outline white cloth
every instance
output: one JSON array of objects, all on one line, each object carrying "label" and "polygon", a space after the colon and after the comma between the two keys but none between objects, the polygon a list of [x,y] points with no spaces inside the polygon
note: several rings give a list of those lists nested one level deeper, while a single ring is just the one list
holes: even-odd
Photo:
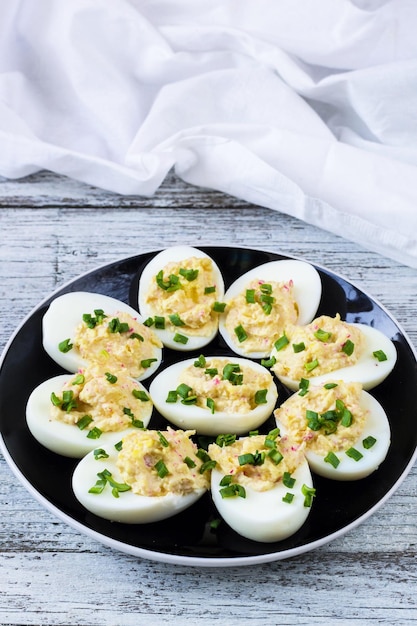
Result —
[{"label": "white cloth", "polygon": [[282,211],[340,235],[417,269],[417,0],[107,0],[2,0],[0,7],[0,176],[16,179],[44,168],[122,194],[152,195],[172,168],[190,184],[217,189],[265,207]]}]

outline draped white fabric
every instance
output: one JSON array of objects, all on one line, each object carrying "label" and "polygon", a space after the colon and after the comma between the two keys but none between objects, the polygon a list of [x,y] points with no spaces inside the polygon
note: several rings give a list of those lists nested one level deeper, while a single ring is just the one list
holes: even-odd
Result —
[{"label": "draped white fabric", "polygon": [[153,195],[171,168],[190,184],[216,189],[265,207],[281,211],[340,235],[402,263],[417,267],[417,0],[69,0],[2,0],[0,7],[0,175],[16,179],[44,168],[122,194]]}]

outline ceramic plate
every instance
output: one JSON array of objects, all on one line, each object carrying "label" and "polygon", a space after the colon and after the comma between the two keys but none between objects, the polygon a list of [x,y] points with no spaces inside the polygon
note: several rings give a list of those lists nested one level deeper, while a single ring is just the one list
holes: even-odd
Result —
[{"label": "ceramic plate", "polygon": [[[133,555],[163,562],[201,566],[234,566],[269,562],[301,554],[335,539],[362,522],[378,509],[394,492],[411,468],[416,457],[417,439],[417,406],[414,398],[417,385],[416,355],[404,332],[396,321],[378,302],[345,279],[321,267],[316,267],[322,279],[323,293],[318,313],[332,316],[338,313],[349,322],[359,322],[376,327],[394,341],[398,352],[398,360],[394,370],[385,381],[371,392],[383,406],[389,418],[392,432],[392,441],[387,458],[377,471],[361,481],[339,482],[314,476],[317,493],[311,513],[303,527],[294,535],[282,542],[262,544],[239,536],[223,522],[214,532],[211,528],[211,521],[219,517],[208,494],[186,511],[165,521],[144,525],[129,525],[105,521],[87,512],[74,497],[71,487],[71,476],[77,461],[62,457],[43,448],[31,435],[26,425],[25,408],[29,393],[43,380],[63,372],[46,354],[42,347],[41,320],[50,302],[57,296],[70,291],[91,291],[113,296],[136,307],[138,282],[143,266],[158,252],[152,252],[129,258],[101,267],[72,281],[43,301],[20,325],[5,348],[0,366],[0,422],[2,450],[8,463],[20,482],[48,509],[71,526],[108,546]],[[223,272],[226,289],[238,276],[260,264],[289,257],[264,251],[242,248],[202,247],[217,263]],[[206,355],[228,354],[227,346],[219,336],[203,350]],[[164,349],[164,366],[183,358],[185,354]],[[155,411],[149,427],[163,429],[168,423]],[[290,393],[279,385],[280,401],[285,400]],[[276,426],[272,420],[265,425],[265,431]],[[187,353],[190,358],[199,354]],[[151,378],[143,383],[148,387]]]}]

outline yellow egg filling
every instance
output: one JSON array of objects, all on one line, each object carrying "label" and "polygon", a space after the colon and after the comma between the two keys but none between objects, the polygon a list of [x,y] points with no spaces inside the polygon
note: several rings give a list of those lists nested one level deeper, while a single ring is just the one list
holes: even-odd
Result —
[{"label": "yellow egg filling", "polygon": [[190,438],[195,432],[169,429],[165,431],[146,430],[132,433],[123,438],[122,448],[118,454],[117,467],[126,483],[131,486],[133,493],[145,496],[163,496],[169,493],[180,495],[185,495],[199,489],[207,489],[209,485],[209,472],[202,470],[203,461],[196,456],[198,450],[196,445]]},{"label": "yellow egg filling", "polygon": [[209,336],[216,330],[218,323],[218,314],[212,309],[218,298],[216,280],[211,259],[205,258],[190,257],[179,262],[170,262],[155,276],[146,295],[146,302],[154,314],[163,317],[165,328],[178,332],[185,331],[190,335]]},{"label": "yellow egg filling", "polygon": [[363,386],[359,383],[346,383],[342,381],[315,386],[309,386],[306,395],[295,393],[278,408],[274,413],[278,423],[282,425],[291,438],[299,445],[304,445],[307,449],[320,455],[324,456],[330,451],[345,451],[355,444],[359,438],[364,428],[368,413],[362,409],[360,401]]},{"label": "yellow egg filling", "polygon": [[360,329],[341,320],[339,315],[332,317],[322,315],[306,326],[298,326],[294,325],[286,327],[284,333],[278,340],[278,345],[272,352],[276,362],[271,369],[278,377],[283,376],[296,380],[318,376],[345,367],[353,365],[357,362],[363,352],[363,348],[365,341],[363,334]]}]

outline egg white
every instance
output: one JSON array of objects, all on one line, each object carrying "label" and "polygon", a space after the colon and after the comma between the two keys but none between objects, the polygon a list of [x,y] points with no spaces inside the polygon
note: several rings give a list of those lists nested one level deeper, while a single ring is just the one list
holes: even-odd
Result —
[{"label": "egg white", "polygon": [[[336,469],[320,455],[306,448],[305,455],[312,471],[321,476],[335,480],[345,481],[362,479],[374,472],[385,459],[390,446],[391,434],[388,418],[381,404],[369,393],[361,391],[360,404],[363,409],[369,412],[362,432],[359,438],[352,446],[364,456],[357,461],[350,457],[343,451],[334,451],[340,462]],[[373,436],[377,442],[369,449],[364,448],[362,441],[369,436]],[[276,422],[283,435],[287,432],[285,428],[276,418]]]},{"label": "egg white", "polygon": [[[43,346],[48,355],[57,363],[66,370],[70,372],[76,372],[80,369],[85,368],[88,364],[75,347],[65,353],[61,352],[58,347],[59,343],[67,338],[73,339],[76,327],[81,323],[83,314],[88,313],[93,314],[94,309],[103,309],[107,315],[118,312],[127,312],[141,323],[144,321],[137,311],[125,303],[110,296],[88,292],[71,292],[62,295],[53,300],[42,319],[42,336]],[[143,380],[151,376],[158,368],[162,359],[162,349],[154,346],[154,356],[157,360],[150,365],[138,379]]]},{"label": "egg white", "polygon": [[[314,487],[310,470],[306,460],[291,475],[296,481],[293,488],[288,488],[281,482],[269,490],[261,492],[255,490],[249,486],[245,486],[246,498],[238,496],[223,498],[220,493],[223,474],[216,468],[212,470],[211,479],[211,492],[214,503],[220,515],[231,528],[244,537],[260,542],[271,542],[280,541],[292,535],[299,530],[306,520],[312,508],[304,505],[305,497],[300,490],[304,484],[310,488]],[[294,497],[291,503],[283,502],[282,498],[288,493],[293,493]]]},{"label": "egg white", "polygon": [[131,524],[151,523],[169,518],[191,506],[205,493],[205,489],[199,489],[185,495],[179,495],[171,493],[163,496],[144,496],[136,494],[132,490],[120,493],[118,499],[112,495],[111,487],[107,484],[102,493],[98,494],[92,494],[87,491],[96,484],[97,474],[107,469],[117,482],[124,483],[116,464],[117,458],[117,451],[111,445],[101,446],[96,446],[104,449],[110,457],[98,460],[94,456],[94,452],[89,453],[78,463],[73,474],[72,485],[75,496],[84,507],[93,514],[108,520]]},{"label": "egg white", "polygon": [[[179,245],[164,249],[153,257],[145,267],[140,277],[138,295],[138,305],[143,318],[153,317],[158,313],[153,310],[146,301],[147,293],[150,285],[159,271],[165,267],[169,262],[180,262],[192,257],[201,258],[210,258],[212,262],[213,271],[215,279],[216,289],[216,300],[222,303],[224,294],[224,281],[219,267],[209,255],[198,249],[190,246]],[[188,342],[184,344],[174,341],[175,332],[168,329],[153,329],[165,346],[178,351],[190,351],[202,348],[213,340],[218,331],[217,325],[212,335],[204,336],[188,334],[186,330],[179,328],[178,332],[182,335],[188,337]]]},{"label": "egg white", "polygon": [[[365,390],[369,390],[375,387],[385,380],[392,371],[396,363],[397,357],[397,352],[394,344],[389,338],[376,328],[368,326],[364,324],[352,323],[351,325],[360,329],[363,333],[365,337],[363,352],[355,364],[347,367],[339,368],[325,374],[318,376],[304,376],[310,380],[311,384],[323,384],[332,380],[338,379],[347,382],[360,382]],[[296,391],[299,387],[299,380],[291,379],[289,376],[277,375],[280,381],[291,390]],[[387,360],[383,361],[378,361],[373,355],[373,351],[381,350],[387,355]],[[271,353],[271,357],[275,356],[277,353],[274,347]],[[285,350],[292,350],[290,344]]]},{"label": "egg white", "polygon": [[[60,395],[63,385],[74,377],[70,374],[63,374],[44,381],[33,390],[28,399],[26,410],[26,419],[29,430],[38,442],[51,451],[66,457],[81,458],[92,450],[102,446],[118,442],[124,436],[130,432],[136,431],[136,427],[130,427],[118,432],[103,432],[98,439],[88,439],[86,430],[81,430],[76,426],[50,418],[51,396],[52,391]],[[152,403],[148,402],[146,407],[148,414],[144,413],[141,419],[146,428],[150,420],[153,408]],[[137,388],[146,391],[138,381]]]},{"label": "egg white", "polygon": [[[267,403],[259,405],[251,411],[244,413],[228,413],[221,411],[216,411],[213,415],[210,410],[199,406],[182,404],[180,400],[175,403],[166,402],[169,390],[176,390],[180,382],[180,376],[184,369],[193,364],[196,359],[187,359],[169,366],[158,374],[152,382],[149,389],[155,408],[167,419],[172,423],[185,430],[194,429],[200,434],[211,436],[228,433],[243,434],[258,427],[266,421],[273,412],[278,395],[275,383],[271,380],[266,397]],[[265,373],[265,368],[258,363],[236,357],[228,360],[241,366],[247,365],[256,371]],[[206,357],[207,361],[214,357]]]},{"label": "egg white", "polygon": [[[310,263],[297,260],[285,259],[283,260],[273,261],[257,266],[239,277],[227,290],[224,297],[226,303],[241,294],[250,282],[257,279],[266,281],[285,282],[292,280],[294,284],[293,291],[294,299],[298,307],[298,315],[297,324],[304,325],[313,320],[319,306],[322,293],[322,285],[319,273]],[[226,343],[235,353],[248,358],[260,359],[269,355],[270,350],[245,352],[236,340],[236,338],[231,336],[225,325],[226,312],[220,316],[219,325],[219,330]]]}]

